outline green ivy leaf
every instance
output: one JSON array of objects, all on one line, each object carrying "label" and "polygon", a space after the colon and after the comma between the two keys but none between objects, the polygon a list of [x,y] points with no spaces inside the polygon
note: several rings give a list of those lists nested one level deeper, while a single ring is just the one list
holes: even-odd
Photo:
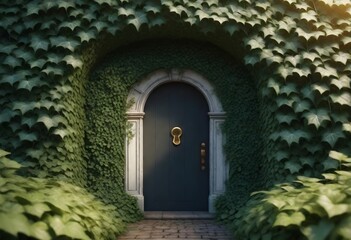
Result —
[{"label": "green ivy leaf", "polygon": [[313,102],[315,101],[315,97],[316,95],[314,91],[312,89],[310,85],[306,85],[302,88],[301,93],[302,91],[302,95],[305,99],[311,101],[309,102]]},{"label": "green ivy leaf", "polygon": [[280,64],[282,65],[278,66],[278,67],[275,74],[278,74],[276,75],[283,77],[281,78],[285,79],[290,75],[292,74],[292,68],[285,65]]},{"label": "green ivy leaf", "polygon": [[44,85],[47,85],[47,83],[42,84],[40,77],[34,77],[28,80],[24,80],[20,81],[19,86],[18,84],[17,89],[24,89],[30,91],[35,87],[40,87]]},{"label": "green ivy leaf", "polygon": [[313,83],[315,84],[311,84],[313,85],[311,86],[313,90],[318,92],[321,96],[322,95],[326,92],[328,93],[329,92],[329,88],[326,84],[322,83]]},{"label": "green ivy leaf", "polygon": [[224,23],[223,28],[224,30],[232,36],[232,35],[240,30],[239,26],[235,24],[231,23]]},{"label": "green ivy leaf", "polygon": [[298,35],[300,37],[307,41],[311,40],[309,39],[313,39],[317,40],[321,37],[326,35],[324,32],[320,31],[308,31],[302,28],[297,27],[295,31]]},{"label": "green ivy leaf", "polygon": [[55,65],[51,66],[48,66],[44,69],[41,71],[47,75],[51,75],[62,76],[64,73],[63,69],[60,66]]},{"label": "green ivy leaf", "polygon": [[17,49],[13,52],[16,57],[20,59],[22,59],[27,62],[30,60],[32,60],[34,58],[34,54],[31,51],[25,50],[21,48]]},{"label": "green ivy leaf", "polygon": [[281,88],[280,94],[281,93],[288,95],[288,96],[293,93],[295,94],[298,93],[297,85],[294,83],[288,83],[284,85]]},{"label": "green ivy leaf", "polygon": [[213,18],[208,14],[208,12],[201,10],[203,9],[198,9],[197,11],[196,9],[195,16],[196,16],[198,17],[201,22],[203,19],[209,19]]},{"label": "green ivy leaf", "polygon": [[16,83],[17,83],[24,79],[26,77],[18,73],[14,73],[16,74],[6,75],[1,79],[1,83],[7,83],[11,85],[12,86]]},{"label": "green ivy leaf", "polygon": [[106,5],[110,7],[114,6],[116,5],[116,1],[112,0],[93,0],[100,5]]},{"label": "green ivy leaf", "polygon": [[330,97],[334,103],[341,105],[349,106],[350,108],[351,104],[351,93],[344,91],[340,92],[342,93],[334,93],[330,95]]},{"label": "green ivy leaf", "polygon": [[311,156],[307,156],[303,157],[300,157],[299,159],[301,163],[303,166],[306,165],[312,168],[313,167],[314,167],[315,162],[315,158]]},{"label": "green ivy leaf", "polygon": [[327,28],[324,29],[326,37],[327,36],[332,36],[339,37],[343,32],[343,30],[335,28],[330,27],[329,29]]},{"label": "green ivy leaf", "polygon": [[17,163],[17,162],[3,157],[8,155],[11,154],[7,152],[2,150],[1,152],[0,150],[0,155],[4,155],[0,157],[1,158],[1,162],[0,163],[1,169],[13,170],[15,171],[21,168],[22,166],[21,164]]},{"label": "green ivy leaf", "polygon": [[77,68],[82,68],[83,64],[83,62],[76,56],[71,55],[67,55],[67,56],[63,58],[63,62],[64,60],[68,66],[69,64],[72,68],[76,69]]},{"label": "green ivy leaf", "polygon": [[280,82],[279,82],[274,78],[270,78],[268,81],[267,87],[270,89],[273,89],[277,96],[279,94],[280,90]]},{"label": "green ivy leaf", "polygon": [[298,173],[300,170],[300,169],[304,168],[300,165],[300,163],[295,161],[289,160],[290,161],[286,161],[285,164],[284,168],[290,170],[288,171],[292,174]]},{"label": "green ivy leaf", "polygon": [[322,163],[323,167],[323,171],[325,172],[327,171],[334,170],[338,169],[339,165],[338,161],[335,160],[330,158],[325,159]]},{"label": "green ivy leaf", "polygon": [[21,113],[23,115],[28,112],[31,111],[38,106],[38,103],[36,102],[27,102],[17,101],[15,102],[14,102],[12,106],[13,106],[12,109],[15,110],[19,110]]},{"label": "green ivy leaf", "polygon": [[45,11],[47,11],[51,9],[54,9],[58,7],[58,2],[52,0],[48,0],[44,2],[43,1],[40,5],[40,8]]},{"label": "green ivy leaf", "polygon": [[161,5],[157,4],[159,3],[153,2],[148,2],[148,4],[143,8],[147,11],[145,12],[152,12],[154,14],[160,13],[161,11]]},{"label": "green ivy leaf", "polygon": [[58,27],[60,30],[67,29],[68,29],[73,32],[78,28],[80,28],[81,24],[82,23],[78,20],[73,20],[75,21],[65,21],[61,23]]},{"label": "green ivy leaf", "polygon": [[48,240],[52,239],[52,237],[49,233],[49,229],[46,223],[41,221],[38,221],[34,223],[30,226],[29,232],[31,233],[28,235],[37,239],[44,240]]},{"label": "green ivy leaf", "polygon": [[212,15],[210,19],[214,20],[213,21],[217,22],[222,25],[223,23],[228,22],[228,19],[226,17],[222,17],[214,15]]},{"label": "green ivy leaf", "polygon": [[65,37],[62,36],[52,37],[50,39],[51,44],[55,47],[61,47],[72,52],[74,52],[75,48],[80,45],[79,44],[77,41],[69,39]]},{"label": "green ivy leaf", "polygon": [[315,72],[320,74],[322,78],[326,77],[327,78],[333,77],[338,78],[339,76],[335,68],[333,68],[327,65],[323,66],[325,67],[319,66],[316,68]]},{"label": "green ivy leaf", "polygon": [[4,157],[10,154],[10,153],[5,151],[1,149],[0,150],[0,158]]},{"label": "green ivy leaf", "polygon": [[297,55],[295,56],[287,56],[284,61],[284,62],[288,62],[291,66],[296,67],[297,67],[297,65],[301,63],[302,59],[302,56],[301,55]]},{"label": "green ivy leaf", "polygon": [[306,220],[305,216],[300,212],[295,212],[290,215],[284,212],[280,212],[277,216],[275,221],[273,224],[274,227],[279,226],[286,227],[292,225],[300,226],[302,223],[302,222]]},{"label": "green ivy leaf", "polygon": [[129,17],[130,16],[134,16],[135,14],[135,13],[134,9],[130,8],[126,8],[120,7],[118,9],[118,15],[123,16]]},{"label": "green ivy leaf", "polygon": [[68,130],[64,129],[54,129],[56,130],[52,133],[58,136],[60,136],[61,139],[64,139],[68,134],[69,136],[69,134]]},{"label": "green ivy leaf", "polygon": [[338,78],[333,78],[331,81],[331,85],[336,86],[339,90],[344,89],[342,88],[349,89],[351,86],[350,87],[351,79],[351,78],[346,75],[340,75],[340,77]]},{"label": "green ivy leaf", "polygon": [[321,206],[322,206],[328,215],[329,218],[347,213],[349,208],[348,204],[334,204],[328,196],[324,195],[320,195],[317,200],[317,203]]},{"label": "green ivy leaf", "polygon": [[299,100],[301,101],[296,101],[293,103],[293,107],[296,113],[301,113],[306,111],[310,109],[311,109],[312,105],[310,102],[311,101],[305,100]]},{"label": "green ivy leaf", "polygon": [[96,38],[95,35],[96,35],[95,32],[90,30],[91,31],[81,31],[77,33],[77,35],[80,39],[81,43],[86,42],[88,43],[89,41],[94,39]]},{"label": "green ivy leaf", "polygon": [[265,47],[265,43],[264,39],[260,37],[255,37],[257,38],[251,38],[244,40],[244,42],[248,47],[249,45],[251,50],[257,49],[261,49],[260,50],[264,48]]},{"label": "green ivy leaf", "polygon": [[300,18],[308,22],[316,22],[318,21],[316,16],[317,16],[316,12],[312,10],[307,11],[309,12],[302,12],[300,16]]},{"label": "green ivy leaf", "polygon": [[62,62],[62,54],[54,53],[50,53],[46,55],[47,59],[47,63],[53,63],[57,65],[58,64],[61,62]]},{"label": "green ivy leaf", "polygon": [[37,122],[37,118],[35,117],[22,117],[22,122],[21,120],[22,125],[26,125],[30,128],[34,126]]},{"label": "green ivy leaf", "polygon": [[63,9],[67,11],[67,10],[71,8],[74,9],[76,8],[76,6],[75,2],[69,1],[59,1],[58,3],[58,7],[59,9]]},{"label": "green ivy leaf", "polygon": [[109,27],[109,25],[105,22],[100,21],[96,21],[92,23],[91,26],[92,27],[96,29],[98,31],[96,32],[101,32]]},{"label": "green ivy leaf", "polygon": [[287,151],[279,150],[278,151],[274,153],[274,158],[278,161],[287,160],[289,157],[289,155]]},{"label": "green ivy leaf", "polygon": [[349,122],[348,118],[349,118],[347,113],[344,111],[340,112],[331,112],[331,116],[334,122],[344,124],[342,123]]},{"label": "green ivy leaf", "polygon": [[316,127],[316,129],[319,129],[319,127],[331,121],[328,110],[322,109],[317,109],[315,110],[313,109],[309,111],[304,113],[303,116],[307,121],[308,125],[312,125]]},{"label": "green ivy leaf", "polygon": [[310,69],[307,67],[304,67],[300,68],[293,68],[292,72],[296,74],[300,77],[307,77],[305,78],[309,77],[309,76],[311,73]]},{"label": "green ivy leaf", "polygon": [[186,7],[187,7],[193,10],[201,9],[202,8],[201,3],[202,2],[196,2],[198,1],[192,2],[188,1],[187,3],[186,1]]},{"label": "green ivy leaf", "polygon": [[41,218],[44,213],[47,212],[51,211],[51,209],[47,204],[39,202],[34,202],[29,205],[24,206],[26,212],[30,214],[39,218]]},{"label": "green ivy leaf", "polygon": [[31,43],[30,45],[35,52],[36,52],[40,51],[38,50],[47,51],[49,47],[49,41],[45,38],[40,37],[42,36],[34,35],[31,39]]},{"label": "green ivy leaf", "polygon": [[336,128],[329,128],[327,129],[326,129],[322,136],[322,142],[328,143],[330,147],[334,147],[339,140],[344,139],[344,133],[340,130],[342,129]]},{"label": "green ivy leaf", "polygon": [[148,23],[148,20],[146,14],[142,11],[136,11],[134,16],[133,17],[133,18],[127,20],[128,24],[132,25],[137,29],[135,30],[139,30],[142,25]]},{"label": "green ivy leaf", "polygon": [[59,115],[51,117],[44,113],[41,113],[38,118],[37,122],[40,122],[44,124],[47,129],[48,130],[49,130],[53,127],[56,127],[61,123],[65,124],[66,122],[65,118]]},{"label": "green ivy leaf", "polygon": [[29,233],[30,223],[23,213],[13,212],[14,213],[8,212],[0,212],[0,230],[9,233],[13,236],[17,236],[19,232],[20,233],[25,233],[28,237]]},{"label": "green ivy leaf", "polygon": [[28,2],[30,3],[26,4],[26,14],[24,15],[28,16],[33,15],[38,15],[40,10],[39,6],[38,8],[38,3],[36,2]]},{"label": "green ivy leaf", "polygon": [[254,66],[256,64],[260,62],[260,58],[256,55],[252,54],[247,54],[244,58],[245,64],[248,65]]},{"label": "green ivy leaf", "polygon": [[97,19],[96,13],[91,11],[89,12],[84,12],[84,15],[82,15],[82,19],[86,20],[87,22],[91,22]]},{"label": "green ivy leaf", "polygon": [[279,136],[282,141],[284,141],[290,146],[294,143],[298,144],[299,143],[301,139],[309,139],[310,137],[310,136],[307,132],[300,130],[284,130],[280,132],[279,131]]},{"label": "green ivy leaf", "polygon": [[75,239],[89,240],[90,238],[85,234],[85,230],[79,223],[70,221],[68,222],[63,222],[61,218],[57,216],[53,216],[49,218],[49,222],[57,237],[58,236],[66,236]]},{"label": "green ivy leaf", "polygon": [[322,58],[319,56],[320,55],[314,52],[304,52],[302,53],[302,57],[306,62],[306,60],[312,63],[313,63],[317,60],[319,60]]},{"label": "green ivy leaf", "polygon": [[333,159],[337,160],[341,162],[351,162],[351,158],[344,154],[336,151],[334,151],[333,150],[329,152],[329,157]]},{"label": "green ivy leaf", "polygon": [[39,140],[38,139],[38,138],[37,134],[33,132],[31,133],[26,132],[22,131],[23,132],[18,133],[18,135],[21,141],[27,141],[31,142]]},{"label": "green ivy leaf", "polygon": [[191,14],[191,13],[188,9],[181,5],[175,6],[174,5],[172,2],[170,6],[168,6],[170,11],[171,12],[175,13],[181,17],[184,12],[184,16],[190,16]]},{"label": "green ivy leaf", "polygon": [[27,155],[35,159],[40,159],[40,158],[44,153],[44,151],[35,149],[30,149],[27,153],[29,154]]},{"label": "green ivy leaf", "polygon": [[276,117],[279,123],[281,124],[285,123],[289,125],[293,122],[292,121],[296,120],[296,116],[294,114],[290,113],[277,112]]},{"label": "green ivy leaf", "polygon": [[338,53],[333,55],[332,59],[336,62],[340,63],[344,65],[346,65],[349,60],[351,59],[351,55],[348,53],[340,52]]},{"label": "green ivy leaf", "polygon": [[37,59],[36,59],[29,62],[31,68],[37,68],[42,69],[45,64],[47,61],[43,59],[39,59],[41,58]]},{"label": "green ivy leaf", "polygon": [[342,41],[344,45],[347,45],[351,43],[351,37],[347,36],[344,36],[341,41]]},{"label": "green ivy leaf", "polygon": [[293,105],[295,101],[296,101],[294,97],[290,97],[283,95],[279,95],[275,100],[278,107],[286,106],[290,108],[292,108]]},{"label": "green ivy leaf", "polygon": [[11,55],[8,55],[3,61],[2,63],[13,68],[18,67],[22,65],[22,60],[21,60],[18,58]]}]

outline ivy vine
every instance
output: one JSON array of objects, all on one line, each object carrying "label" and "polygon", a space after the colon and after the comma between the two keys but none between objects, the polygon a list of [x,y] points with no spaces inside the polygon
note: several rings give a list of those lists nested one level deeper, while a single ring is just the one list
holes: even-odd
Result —
[{"label": "ivy vine", "polygon": [[224,40],[223,48],[230,52],[242,52],[241,58],[247,67],[252,69],[259,89],[259,98],[264,107],[261,118],[266,128],[262,130],[263,152],[262,175],[266,186],[292,179],[299,175],[314,176],[336,168],[335,162],[328,157],[328,151],[333,150],[348,154],[351,148],[350,134],[351,80],[351,3],[347,0],[274,0],[269,2],[261,0],[217,0],[205,1],[179,0],[175,1],[165,0],[94,0],[89,2],[84,0],[40,1],[13,0],[0,3],[0,61],[0,128],[1,132],[0,147],[12,153],[13,158],[29,167],[28,175],[64,179],[86,187],[91,176],[87,175],[89,163],[85,157],[85,92],[91,67],[106,53],[131,40],[124,40],[127,32],[134,32],[137,39],[146,33],[156,38],[163,33],[172,32],[171,26],[177,25],[186,31],[191,31],[200,38],[215,42],[217,37]]},{"label": "ivy vine", "polygon": [[[117,206],[118,211],[126,211],[129,217],[135,208],[135,203],[125,200],[124,195],[125,145],[128,128],[125,115],[129,105],[126,99],[131,88],[142,78],[159,69],[170,71],[175,68],[181,69],[191,69],[206,77],[213,84],[227,114],[224,130],[228,136],[226,147],[227,157],[231,165],[230,180],[232,184],[228,184],[228,191],[231,196],[236,196],[235,203],[244,202],[251,192],[262,187],[259,175],[259,168],[261,161],[262,144],[260,142],[259,114],[258,110],[259,106],[256,95],[255,83],[251,81],[248,73],[242,65],[232,60],[229,56],[213,46],[206,44],[201,44],[185,41],[175,43],[165,40],[156,42],[145,42],[128,45],[107,57],[92,73],[92,77],[87,86],[86,111],[87,120],[85,145],[88,165],[89,186],[97,194]],[[219,59],[216,61],[207,61],[210,59]]]}]

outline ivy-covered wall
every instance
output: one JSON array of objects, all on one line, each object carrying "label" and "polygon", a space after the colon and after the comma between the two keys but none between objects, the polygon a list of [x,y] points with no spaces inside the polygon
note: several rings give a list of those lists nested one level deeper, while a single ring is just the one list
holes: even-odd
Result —
[{"label": "ivy-covered wall", "polygon": [[[211,42],[243,62],[253,74],[261,107],[260,119],[262,126],[263,161],[259,166],[263,183],[268,186],[276,182],[288,181],[298,175],[316,176],[322,172],[335,169],[339,164],[328,157],[328,151],[334,150],[349,154],[351,147],[351,89],[351,3],[346,0],[275,0],[271,1],[249,0],[219,0],[203,1],[181,0],[139,0],[135,1],[119,0],[85,0],[39,1],[13,0],[0,3],[0,113],[0,147],[12,153],[12,157],[29,166],[28,175],[64,179],[97,190],[93,178],[98,179],[100,173],[91,171],[88,159],[92,156],[85,138],[88,121],[93,111],[86,116],[85,106],[91,69],[110,52],[125,44],[147,38],[185,38]],[[229,194],[219,202],[219,206],[229,206],[220,209],[236,211],[236,196]],[[240,168],[234,164],[231,173],[239,172]],[[245,163],[241,169],[242,176],[246,175]],[[232,180],[232,176],[228,188],[231,193]],[[116,199],[108,195],[106,199]]]},{"label": "ivy-covered wall", "polygon": [[[260,130],[259,109],[256,86],[243,65],[233,60],[230,56],[214,46],[198,42],[159,40],[140,42],[124,47],[106,58],[102,64],[94,71],[87,87],[86,110],[87,115],[86,136],[85,146],[87,155],[89,183],[94,192],[112,199],[116,202],[120,201],[124,191],[125,151],[126,118],[127,96],[132,86],[144,77],[159,69],[191,69],[206,77],[213,85],[226,113],[226,120],[224,128],[224,132],[227,137],[225,149],[231,170],[227,186],[228,192],[235,199],[234,204],[242,203],[253,190],[258,190],[258,186],[262,187],[259,169],[262,163],[261,153],[262,149]],[[126,208],[131,209],[128,203]]]}]

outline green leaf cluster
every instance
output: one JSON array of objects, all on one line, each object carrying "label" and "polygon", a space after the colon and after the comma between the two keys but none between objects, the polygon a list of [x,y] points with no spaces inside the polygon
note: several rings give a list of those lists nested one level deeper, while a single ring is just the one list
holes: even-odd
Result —
[{"label": "green leaf cluster", "polygon": [[351,220],[351,158],[339,152],[331,151],[329,155],[338,165],[338,170],[328,173],[323,174],[323,178],[299,177],[292,183],[279,184],[267,191],[260,191],[252,194],[251,198],[243,208],[235,214],[236,221],[231,226],[238,239],[306,239],[310,240],[339,239],[350,239]]},{"label": "green leaf cluster", "polygon": [[7,159],[5,151],[0,150],[1,175],[0,180],[0,239],[36,239],[40,240],[61,239],[79,239],[83,240],[98,239],[116,239],[116,236],[124,231],[125,224],[117,217],[115,207],[111,205],[106,205],[84,189],[62,181],[57,181],[52,179],[32,178],[27,178],[17,175],[14,170],[19,170],[22,166],[15,161]]},{"label": "green leaf cluster", "polygon": [[[105,150],[110,160],[96,161],[104,157],[93,157],[94,147],[97,153],[108,147],[105,139],[89,142],[90,132],[86,132],[91,123],[87,116],[85,104],[90,92],[89,77],[94,68],[107,54],[120,46],[147,38],[187,38],[214,43],[244,63],[251,73],[253,81],[238,83],[222,74],[223,84],[219,83],[218,92],[229,114],[225,129],[228,140],[225,149],[231,170],[226,193],[217,205],[219,214],[226,212],[222,219],[232,221],[233,214],[247,198],[250,191],[259,189],[261,185],[270,186],[278,182],[291,181],[299,175],[318,176],[324,171],[335,169],[336,165],[328,158],[328,151],[335,150],[345,153],[350,149],[351,89],[351,3],[346,0],[316,0],[312,1],[296,0],[213,0],[209,1],[169,0],[139,0],[135,1],[117,0],[32,1],[14,0],[0,2],[0,38],[0,128],[1,132],[0,147],[12,153],[13,158],[24,163],[28,168],[26,175],[68,180],[80,186],[88,187],[102,197],[120,203],[131,202],[131,211],[137,212],[136,203],[124,193],[123,185],[124,179],[122,150],[125,144],[118,140],[120,150]],[[254,84],[247,95],[237,90],[243,84]],[[119,102],[126,94],[130,82],[120,89]],[[120,81],[134,69],[120,69],[122,77],[115,80]],[[113,158],[119,158],[109,171],[105,165]],[[250,103],[260,114],[251,114],[253,110],[246,108]],[[247,139],[248,146],[244,146],[239,137]],[[218,61],[219,58],[210,57],[206,61]],[[121,122],[117,129],[125,128],[125,123]],[[119,129],[119,139],[126,134]],[[229,91],[239,94],[242,98],[231,95]],[[134,75],[133,81],[140,79],[141,75]],[[237,135],[238,129],[251,128],[242,131]],[[256,94],[256,100],[251,99],[252,93]],[[248,151],[249,146],[254,146],[252,151]],[[153,62],[157,55],[153,54]],[[192,68],[197,69],[195,63]]]}]

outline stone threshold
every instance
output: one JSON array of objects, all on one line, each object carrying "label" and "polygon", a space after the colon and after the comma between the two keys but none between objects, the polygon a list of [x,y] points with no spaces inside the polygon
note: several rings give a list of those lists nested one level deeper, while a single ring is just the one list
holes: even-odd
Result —
[{"label": "stone threshold", "polygon": [[214,219],[214,214],[208,212],[196,211],[145,211],[144,214],[144,219],[161,220],[189,220],[203,220]]}]

